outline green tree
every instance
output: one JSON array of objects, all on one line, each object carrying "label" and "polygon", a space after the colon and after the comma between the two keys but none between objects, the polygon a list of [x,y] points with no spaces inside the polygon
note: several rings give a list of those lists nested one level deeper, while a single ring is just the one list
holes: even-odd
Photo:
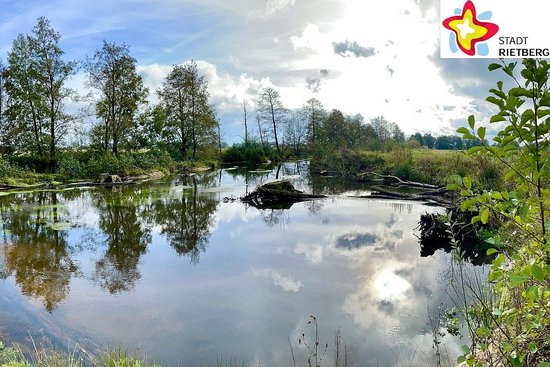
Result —
[{"label": "green tree", "polygon": [[6,109],[7,97],[5,87],[5,77],[7,69],[1,59],[0,62],[0,148],[0,154],[9,152],[9,148],[8,150],[6,146],[11,145],[10,140],[8,132],[11,130],[7,122],[6,113]]},{"label": "green tree", "polygon": [[204,76],[200,75],[196,63],[192,61],[183,65],[174,65],[164,81],[161,89],[157,91],[166,117],[166,127],[168,135],[178,142],[182,158],[186,157],[188,149],[192,149],[192,158],[195,159],[198,148],[207,143],[215,142],[216,128],[218,124],[213,107],[209,103],[208,85]]},{"label": "green tree", "polygon": [[313,145],[316,143],[319,132],[319,128],[322,124],[324,119],[326,116],[326,112],[323,105],[319,100],[315,98],[311,98],[303,105],[301,110],[302,114],[306,116],[307,122],[307,133],[308,143]]},{"label": "green tree", "polygon": [[422,136],[423,140],[424,146],[431,149],[435,147],[435,144],[436,138],[431,135],[432,134],[427,133]]},{"label": "green tree", "polygon": [[94,128],[93,140],[98,140],[103,150],[107,152],[111,146],[113,154],[118,154],[120,143],[126,141],[136,122],[136,115],[140,106],[146,102],[148,91],[144,86],[142,78],[137,72],[135,59],[129,55],[129,47],[124,44],[120,45],[104,41],[102,48],[96,51],[93,57],[87,59],[85,67],[88,73],[88,84],[98,92],[99,99],[96,103],[96,115],[102,123]]},{"label": "green tree", "polygon": [[473,115],[468,118],[469,127],[462,127],[457,130],[465,139],[477,140],[480,145],[469,149],[469,154],[488,156],[500,163],[506,170],[507,189],[501,191],[493,190],[479,190],[469,176],[457,180],[463,198],[462,209],[472,211],[476,214],[471,221],[486,223],[494,220],[502,226],[503,235],[489,239],[496,247],[488,252],[499,254],[492,263],[489,280],[494,283],[496,301],[489,304],[482,302],[475,303],[479,316],[470,325],[473,348],[471,352],[460,358],[470,365],[481,365],[476,351],[484,348],[505,359],[510,366],[547,366],[550,359],[548,344],[550,317],[550,251],[548,227],[548,218],[550,207],[550,171],[547,167],[550,163],[549,133],[550,129],[550,93],[548,82],[550,66],[546,60],[525,59],[521,73],[521,80],[515,73],[516,63],[490,64],[489,70],[501,69],[516,84],[510,89],[506,90],[502,81],[498,82],[496,88],[491,89],[487,101],[495,105],[499,112],[490,118],[490,123],[499,123],[504,125],[493,140],[498,144],[489,145],[486,139],[486,126],[477,126]]},{"label": "green tree", "polygon": [[284,122],[286,114],[286,111],[281,101],[279,92],[271,87],[265,87],[260,94],[258,102],[258,110],[261,121],[267,123],[271,128],[271,132],[273,133],[275,145],[278,153],[281,151],[278,137],[281,126]]},{"label": "green tree", "polygon": [[44,157],[46,149],[44,145],[44,137],[46,129],[45,119],[46,111],[45,101],[41,97],[42,93],[41,86],[34,77],[37,73],[33,60],[33,53],[29,36],[19,34],[12,43],[12,47],[8,54],[8,69],[4,72],[5,78],[5,88],[7,95],[6,118],[3,134],[11,138],[16,138],[17,143],[10,139],[14,150],[24,150],[33,152],[40,157]]},{"label": "green tree", "polygon": [[49,155],[50,169],[53,173],[56,168],[56,149],[59,142],[67,130],[68,124],[72,118],[64,112],[63,105],[64,101],[71,97],[75,93],[66,87],[66,83],[71,76],[75,74],[76,70],[76,62],[67,62],[62,59],[64,52],[59,46],[61,35],[52,28],[49,21],[45,17],[40,17],[29,38],[29,45],[31,49],[32,63],[32,71],[36,74],[30,74],[35,77],[41,93],[40,97],[44,106],[44,110],[47,121],[47,126],[48,132],[46,141],[49,149]]}]

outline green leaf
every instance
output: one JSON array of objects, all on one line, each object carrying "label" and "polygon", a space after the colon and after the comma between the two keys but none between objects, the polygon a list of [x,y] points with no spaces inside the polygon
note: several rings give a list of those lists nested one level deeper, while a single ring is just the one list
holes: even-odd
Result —
[{"label": "green leaf", "polygon": [[527,276],[523,275],[512,275],[510,278],[510,285],[513,287],[523,284],[528,278]]},{"label": "green leaf", "polygon": [[490,282],[494,282],[499,280],[503,275],[503,271],[501,270],[494,270],[496,271],[491,271],[488,278]]},{"label": "green leaf", "polygon": [[[461,356],[458,357],[456,361],[456,362],[460,364],[461,363],[462,363],[466,361],[466,357],[461,355]],[[540,367],[540,365],[538,366]]]},{"label": "green leaf", "polygon": [[486,132],[486,128],[484,127],[479,127],[478,131],[478,135],[482,140],[485,139]]},{"label": "green leaf", "polygon": [[466,345],[462,345],[460,348],[464,354],[469,354],[471,352],[469,347]]},{"label": "green leaf", "polygon": [[494,104],[498,106],[502,109],[503,109],[505,105],[503,101],[502,100],[497,98],[493,96],[490,96],[486,98],[486,102],[487,101]]},{"label": "green leaf", "polygon": [[537,367],[550,367],[550,362],[540,362]]},{"label": "green leaf", "polygon": [[463,179],[463,182],[466,189],[470,190],[472,186],[472,182],[470,177],[469,176],[465,176]]},{"label": "green leaf", "polygon": [[[492,255],[499,252],[497,249],[493,248],[488,248],[486,252],[487,256],[491,256]],[[488,242],[487,240],[486,242]]]},{"label": "green leaf", "polygon": [[498,113],[490,118],[490,123],[500,122],[502,121],[506,121],[506,118]]},{"label": "green leaf", "polygon": [[489,216],[490,213],[488,208],[483,208],[480,212],[480,219],[483,224],[487,224]]},{"label": "green leaf", "polygon": [[539,101],[539,106],[543,106],[550,107],[550,93],[545,93],[545,94]]},{"label": "green leaf", "polygon": [[531,271],[534,279],[540,282],[543,282],[545,279],[545,273],[542,268],[538,265],[535,264],[531,267]]},{"label": "green leaf", "polygon": [[503,197],[501,193],[499,192],[492,192],[491,195],[492,198],[496,200],[503,200]]},{"label": "green leaf", "polygon": [[525,124],[526,122],[534,120],[535,116],[534,110],[528,109],[524,111],[521,117],[521,124]]},{"label": "green leaf", "polygon": [[518,97],[525,97],[530,98],[533,96],[533,92],[524,88],[519,87],[515,87],[515,88],[510,89],[509,94]]},{"label": "green leaf", "polygon": [[489,71],[492,71],[502,68],[502,65],[495,63],[490,63],[488,67]]},{"label": "green leaf", "polygon": [[469,148],[467,152],[468,155],[471,155],[477,152],[482,150],[484,148],[480,146],[475,146],[470,148]]},{"label": "green leaf", "polygon": [[472,115],[471,114],[468,118],[468,123],[470,127],[471,128],[473,129],[475,125],[475,117]]},{"label": "green leaf", "polygon": [[464,134],[468,134],[471,132],[465,127],[461,127],[456,130],[459,133]]}]

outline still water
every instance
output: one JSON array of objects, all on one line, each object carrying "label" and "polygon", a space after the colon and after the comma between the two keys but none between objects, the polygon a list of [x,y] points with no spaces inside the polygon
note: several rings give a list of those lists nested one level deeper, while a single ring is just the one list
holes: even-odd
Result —
[{"label": "still water", "polygon": [[[415,228],[422,213],[441,210],[418,203],[353,198],[369,188],[332,179],[310,178],[305,161],[267,170],[228,169],[187,177],[172,177],[160,182],[113,188],[95,188],[10,194],[0,198],[0,327],[5,339],[21,343],[38,342],[51,343],[70,350],[124,346],[134,352],[165,365],[206,366],[233,359],[255,366],[291,366],[290,339],[298,365],[306,365],[306,351],[297,341],[302,334],[311,339],[316,331],[308,322],[311,314],[318,319],[321,345],[330,344],[322,365],[330,365],[334,334],[339,328],[355,366],[429,365],[433,362],[432,333],[428,315],[434,318],[441,303],[449,303],[446,276],[451,263],[449,255],[438,251],[433,257],[421,258]],[[286,209],[261,210],[225,198],[238,197],[258,184],[275,177],[291,179],[296,186],[309,192],[331,194],[327,199],[298,203]],[[461,341],[444,338],[444,349],[452,355]]]}]

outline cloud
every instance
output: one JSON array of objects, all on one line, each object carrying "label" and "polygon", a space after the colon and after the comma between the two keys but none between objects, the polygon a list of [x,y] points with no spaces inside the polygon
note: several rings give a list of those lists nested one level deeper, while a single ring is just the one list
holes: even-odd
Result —
[{"label": "cloud", "polygon": [[[211,100],[219,112],[225,112],[237,110],[241,108],[242,101],[246,99],[252,107],[256,98],[263,86],[269,84],[269,79],[258,80],[251,77],[244,73],[237,76],[233,76],[227,73],[220,73],[216,65],[203,60],[197,60],[196,62],[199,74],[204,76],[208,84]],[[159,64],[139,65],[137,69],[139,73],[143,76],[144,82],[151,92],[150,99],[153,102],[158,102],[158,98],[156,92],[162,85],[163,80],[169,73],[173,66]]]},{"label": "cloud", "polygon": [[319,264],[323,261],[324,253],[324,246],[321,244],[314,244],[304,243],[298,242],[294,250],[294,253],[299,254],[303,254],[308,262],[312,264]]},{"label": "cloud", "polygon": [[268,15],[271,15],[288,7],[294,6],[296,2],[296,0],[268,0],[266,6],[266,11]]},{"label": "cloud", "polygon": [[335,53],[343,57],[364,57],[366,58],[375,55],[375,49],[372,47],[364,47],[360,45],[357,41],[351,42],[347,40],[344,42],[333,42],[333,48]]},{"label": "cloud", "polygon": [[270,268],[259,271],[253,271],[254,275],[263,277],[272,281],[274,285],[278,287],[287,292],[292,292],[297,293],[302,287],[302,282],[280,274],[280,273]]},{"label": "cloud", "polygon": [[326,79],[328,76],[328,70],[324,69],[322,69],[316,74],[311,74],[306,77],[306,81],[307,87],[311,92],[315,93],[319,92],[323,83],[323,79]]}]

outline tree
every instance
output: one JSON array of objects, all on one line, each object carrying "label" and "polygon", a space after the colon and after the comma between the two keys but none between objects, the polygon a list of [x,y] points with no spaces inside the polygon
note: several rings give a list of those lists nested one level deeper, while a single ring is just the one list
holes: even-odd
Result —
[{"label": "tree", "polygon": [[284,133],[285,133],[285,141],[287,145],[291,146],[294,151],[294,155],[300,155],[301,148],[304,143],[306,136],[307,129],[305,120],[304,120],[302,115],[298,110],[289,114],[288,115]]},{"label": "tree", "polygon": [[243,106],[243,115],[245,132],[244,139],[245,145],[248,141],[248,120],[247,103],[245,99],[243,99],[242,108]]},{"label": "tree", "polygon": [[262,90],[258,102],[259,110],[259,114],[262,121],[266,121],[270,124],[274,138],[276,149],[280,154],[280,146],[278,136],[278,130],[283,123],[285,118],[286,112],[282,104],[278,91],[271,87],[267,87]]},{"label": "tree", "polygon": [[7,97],[5,89],[5,77],[7,69],[1,59],[0,62],[0,148],[0,154],[6,152],[7,150],[6,148],[10,140],[6,132],[10,130],[7,122],[5,105],[6,107]]},{"label": "tree", "polygon": [[381,148],[385,141],[391,138],[391,127],[389,122],[382,116],[379,116],[371,120],[370,123],[374,130]]},{"label": "tree", "polygon": [[327,117],[324,122],[322,130],[322,138],[325,144],[330,145],[334,147],[348,147],[349,141],[347,134],[346,127],[346,121],[344,116],[342,112],[338,110],[333,109]]},{"label": "tree", "polygon": [[421,134],[417,132],[413,135],[410,136],[409,140],[416,140],[422,147],[424,144],[424,140],[422,134]]},{"label": "tree", "polygon": [[434,148],[440,150],[449,150],[452,148],[451,145],[451,141],[450,136],[446,135],[441,135],[436,138]]},{"label": "tree", "polygon": [[315,98],[311,98],[304,104],[301,111],[306,116],[307,122],[307,134],[308,142],[314,145],[316,142],[319,128],[323,121],[326,115],[326,112],[323,105],[319,100]]},{"label": "tree", "polygon": [[162,88],[157,91],[166,115],[166,124],[170,134],[174,135],[179,142],[181,156],[185,159],[188,149],[192,149],[192,159],[196,158],[197,147],[215,135],[215,130],[218,124],[213,107],[209,105],[209,95],[207,82],[203,75],[199,75],[197,65],[194,61],[181,65],[174,65],[163,83]]},{"label": "tree", "polygon": [[390,123],[389,125],[389,129],[391,134],[391,138],[397,143],[403,143],[405,140],[405,136],[403,132],[400,128],[396,123]]},{"label": "tree", "polygon": [[136,71],[136,61],[129,53],[129,48],[126,44],[119,45],[105,41],[101,49],[96,51],[93,57],[88,59],[86,63],[86,69],[88,73],[88,84],[99,92],[99,98],[96,104],[96,116],[101,120],[101,124],[95,127],[95,134],[98,139],[103,150],[108,151],[110,146],[114,155],[118,154],[120,142],[124,142],[135,123],[135,116],[141,104],[145,103],[148,91],[144,86],[142,78]]},{"label": "tree", "polygon": [[50,168],[53,173],[56,168],[56,147],[61,137],[65,134],[70,117],[63,112],[63,102],[74,94],[71,90],[65,87],[67,81],[76,71],[76,62],[67,62],[62,59],[64,53],[59,46],[59,42],[61,35],[52,28],[49,21],[45,17],[40,17],[32,32],[33,34],[29,39],[29,44],[32,51],[32,61],[37,83],[40,87],[41,97],[44,103],[45,114],[48,121],[48,128],[49,132],[48,137]]},{"label": "tree", "polygon": [[431,134],[427,133],[425,134],[422,136],[424,144],[427,148],[433,149],[435,145],[436,138],[434,138]]},{"label": "tree", "polygon": [[7,95],[6,120],[12,122],[7,130],[3,125],[3,134],[12,138],[16,137],[19,146],[12,149],[30,150],[40,157],[44,157],[45,148],[44,143],[44,134],[46,129],[44,117],[46,113],[44,101],[41,97],[41,87],[38,82],[33,76],[37,74],[33,61],[33,53],[30,43],[30,37],[20,33],[13,42],[12,47],[8,55],[8,69],[4,72],[5,78],[5,88]]},{"label": "tree", "polygon": [[6,78],[5,87],[8,96],[7,117],[13,123],[4,133],[20,141],[22,146],[27,150],[30,146],[41,158],[48,158],[51,172],[55,171],[56,165],[56,150],[59,142],[66,132],[71,118],[64,111],[64,102],[73,95],[72,91],[66,87],[67,80],[76,73],[76,63],[63,60],[64,52],[59,46],[61,35],[54,30],[46,18],[40,16],[30,35],[19,34],[13,42],[8,58],[9,67],[4,73]]}]

